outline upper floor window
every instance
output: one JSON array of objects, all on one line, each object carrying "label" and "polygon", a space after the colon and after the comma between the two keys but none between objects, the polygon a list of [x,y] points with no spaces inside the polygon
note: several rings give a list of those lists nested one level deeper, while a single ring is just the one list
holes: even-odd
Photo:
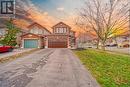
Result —
[{"label": "upper floor window", "polygon": [[67,33],[67,28],[64,28],[64,33]]},{"label": "upper floor window", "polygon": [[57,28],[55,29],[55,33],[67,33],[67,28],[64,28],[60,27],[62,28]]},{"label": "upper floor window", "polygon": [[61,27],[59,31],[61,32],[59,33],[64,33],[64,29],[62,28]]}]

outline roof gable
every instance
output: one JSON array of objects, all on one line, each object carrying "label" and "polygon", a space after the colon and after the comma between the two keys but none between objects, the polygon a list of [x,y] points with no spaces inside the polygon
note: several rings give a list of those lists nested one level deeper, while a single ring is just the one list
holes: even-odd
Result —
[{"label": "roof gable", "polygon": [[72,28],[68,25],[62,22],[59,22],[59,23],[53,26],[52,28],[54,28],[58,26],[65,26],[71,29]]},{"label": "roof gable", "polygon": [[50,34],[52,33],[46,28],[39,24],[35,22],[33,23],[27,27],[29,30],[34,28],[32,27],[36,27],[36,26],[40,28],[38,29],[42,29],[43,31],[43,29],[49,33]]},{"label": "roof gable", "polygon": [[32,33],[28,33],[21,36],[22,37],[29,36],[29,35],[37,37],[42,37],[40,36]]}]

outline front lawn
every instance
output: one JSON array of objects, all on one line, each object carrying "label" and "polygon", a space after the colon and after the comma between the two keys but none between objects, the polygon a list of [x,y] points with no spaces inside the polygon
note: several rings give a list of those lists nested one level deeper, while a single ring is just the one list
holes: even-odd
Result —
[{"label": "front lawn", "polygon": [[87,49],[89,50],[76,51],[78,50],[74,51],[78,56],[82,62],[86,67],[88,69],[89,69],[92,74],[97,80],[101,85],[103,87],[130,87],[130,56],[122,54],[118,54],[114,53],[106,52],[101,51],[92,49]]}]

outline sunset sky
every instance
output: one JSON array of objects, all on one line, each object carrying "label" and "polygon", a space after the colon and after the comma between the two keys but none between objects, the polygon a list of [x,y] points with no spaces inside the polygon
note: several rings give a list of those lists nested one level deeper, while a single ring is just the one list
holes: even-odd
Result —
[{"label": "sunset sky", "polygon": [[64,20],[66,17],[76,15],[77,9],[78,8],[81,6],[83,0],[32,0],[32,2],[38,9],[39,7],[39,10],[43,11],[47,14],[49,14],[49,15],[54,17],[55,18],[60,21],[60,20]]},{"label": "sunset sky", "polygon": [[[18,1],[20,6],[21,4],[21,8],[25,10],[29,13],[28,18],[32,19],[34,23],[35,22],[36,22],[42,25],[47,28],[47,29],[51,31],[52,29],[50,28],[59,22],[61,22],[61,21],[66,23],[67,24],[73,28],[71,29],[77,32],[81,32],[84,30],[74,25],[76,24],[75,19],[77,19],[78,16],[79,18],[79,10],[81,10],[81,9],[84,5],[84,0],[17,0],[17,3]],[[28,25],[26,24],[28,23],[23,21],[25,20],[21,19],[21,22],[20,19],[17,20],[16,18],[16,22],[20,22],[20,23],[16,23],[20,25],[21,26],[23,26]]]},{"label": "sunset sky", "polygon": [[[83,0],[17,0],[17,1],[21,6],[21,8],[27,11],[30,15],[27,16],[33,20],[33,21],[38,23],[42,25],[48,29],[49,30],[53,30],[50,28],[59,22],[64,22],[70,26],[71,26],[73,30],[78,31],[78,30],[75,26],[75,22],[74,22],[76,18],[78,13],[78,9],[83,5]],[[23,19],[21,19],[21,21],[19,19],[15,22],[21,22],[19,23],[16,24],[20,24],[18,25],[22,26],[26,25]]]}]

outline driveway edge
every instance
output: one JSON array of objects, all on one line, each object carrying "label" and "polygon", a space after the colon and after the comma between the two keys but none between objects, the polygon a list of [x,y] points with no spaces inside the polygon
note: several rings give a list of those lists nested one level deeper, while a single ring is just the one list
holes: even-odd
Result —
[{"label": "driveway edge", "polygon": [[93,82],[94,87],[101,87],[101,86],[97,81],[95,77],[93,77],[93,76],[89,70],[87,69],[89,68],[85,68],[85,67],[82,63],[77,55],[71,50],[71,51],[73,55],[76,59],[79,63],[80,62],[79,66],[81,67],[84,72],[86,72],[86,77],[89,76],[89,79],[90,77],[92,84]]}]

